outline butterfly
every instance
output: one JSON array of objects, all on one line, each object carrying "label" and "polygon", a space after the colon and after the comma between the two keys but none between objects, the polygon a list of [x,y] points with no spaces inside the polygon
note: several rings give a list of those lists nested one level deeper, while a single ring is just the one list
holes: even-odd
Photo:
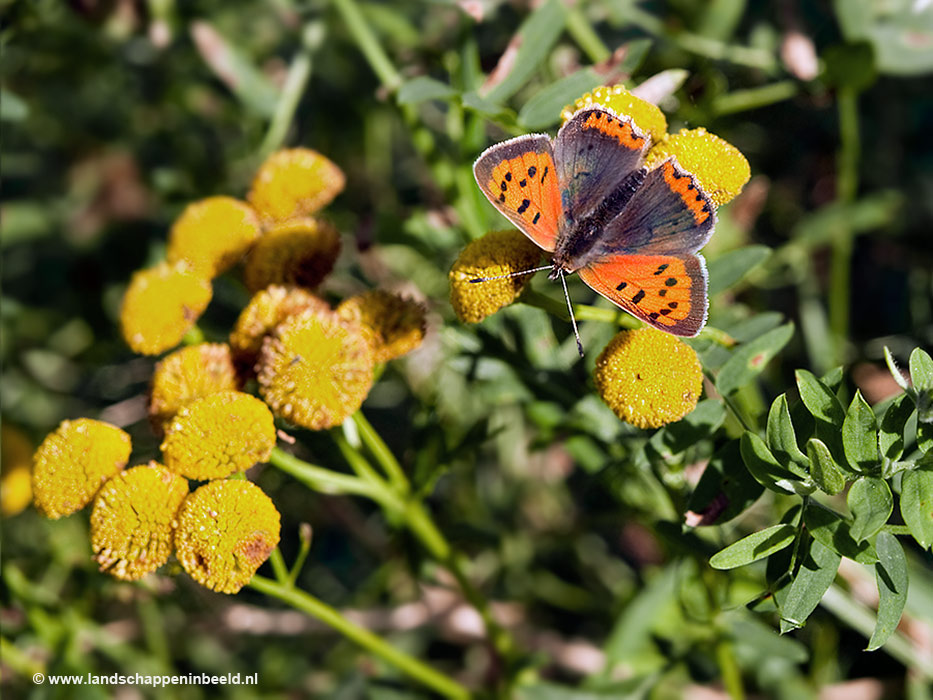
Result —
[{"label": "butterfly", "polygon": [[673,155],[650,170],[642,164],[651,139],[628,117],[596,105],[582,108],[566,121],[553,141],[547,134],[528,134],[490,146],[474,163],[474,176],[481,190],[495,207],[539,247],[552,254],[550,267],[549,279],[560,279],[566,292],[565,276],[576,272],[588,286],[646,324],[678,336],[696,336],[706,322],[708,301],[706,265],[699,251],[711,237],[716,219],[714,205],[694,176],[682,169]]}]

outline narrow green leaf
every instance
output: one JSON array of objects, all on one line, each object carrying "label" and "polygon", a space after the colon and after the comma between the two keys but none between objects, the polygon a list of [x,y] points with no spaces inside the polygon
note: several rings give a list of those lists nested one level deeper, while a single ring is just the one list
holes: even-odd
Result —
[{"label": "narrow green leaf", "polygon": [[820,381],[828,387],[833,393],[837,392],[842,382],[844,375],[843,366],[838,366],[830,370],[820,377]]},{"label": "narrow green leaf", "polygon": [[903,454],[904,446],[904,432],[905,426],[914,409],[914,405],[907,394],[901,394],[888,407],[882,417],[879,434],[879,450],[882,457],[892,461],[900,459]]},{"label": "narrow green leaf", "polygon": [[884,351],[885,361],[890,372],[898,385],[905,391],[910,392],[911,388],[898,367],[896,361],[887,346],[885,346]]},{"label": "narrow green leaf", "polygon": [[916,393],[916,403],[919,423],[933,423],[933,360],[922,348],[915,348],[909,357],[909,366],[912,384]]},{"label": "narrow green leaf", "polygon": [[789,495],[797,493],[803,483],[792,473],[777,462],[764,441],[754,433],[747,431],[742,435],[740,445],[741,454],[746,467],[755,480],[767,488],[778,493]]},{"label": "narrow green leaf", "polygon": [[602,83],[603,79],[591,68],[584,68],[551,84],[535,94],[521,109],[518,116],[518,122],[525,130],[536,130],[545,129],[559,122],[562,108],[572,103],[581,96]]},{"label": "narrow green leaf", "polygon": [[781,611],[781,633],[783,634],[793,629],[802,627],[809,616],[817,606],[834,579],[842,557],[836,552],[817,541],[807,538],[808,545],[804,547],[800,553],[800,567],[788,589]]},{"label": "narrow green leaf", "polygon": [[709,283],[708,292],[710,296],[714,295],[731,287],[738,282],[754,268],[765,261],[773,253],[769,247],[762,245],[754,245],[743,247],[729,252],[709,262],[708,267],[708,275]]},{"label": "narrow green leaf", "polygon": [[881,479],[867,476],[860,478],[854,482],[847,495],[847,504],[853,517],[853,521],[850,530],[852,537],[858,542],[866,539],[878,532],[887,521],[893,510],[893,498],[888,484]]},{"label": "narrow green leaf", "polygon": [[865,473],[873,473],[879,471],[878,426],[873,411],[857,390],[847,411],[842,428],[842,440],[845,454],[849,464],[852,468]]},{"label": "narrow green leaf", "polygon": [[739,347],[725,364],[717,377],[716,384],[721,394],[728,395],[736,391],[741,387],[751,382],[760,374],[771,359],[789,342],[794,332],[794,323],[787,323]]},{"label": "narrow green leaf", "polygon": [[896,629],[899,622],[907,599],[908,583],[907,561],[902,548],[896,537],[888,532],[880,532],[876,540],[876,545],[879,561],[875,566],[875,573],[879,596],[878,612],[876,625],[866,650],[871,651],[881,647]]},{"label": "narrow green leaf", "polygon": [[769,448],[779,462],[793,469],[792,464],[800,465],[804,467],[808,466],[808,457],[800,450],[796,440],[796,435],[788,407],[786,394],[781,394],[772,404],[768,415],[766,436]]},{"label": "narrow green leaf", "polygon": [[841,429],[845,416],[845,412],[837,397],[822,381],[806,370],[800,369],[795,372],[798,387],[802,401],[812,415],[816,418],[827,422]]},{"label": "narrow green leaf", "polygon": [[492,118],[507,112],[508,108],[497,102],[491,99],[482,97],[475,91],[471,91],[463,94],[462,99],[463,106],[487,117]]},{"label": "narrow green leaf", "polygon": [[688,502],[685,517],[687,524],[693,527],[723,523],[740,514],[760,497],[764,489],[743,466],[738,440],[732,440],[714,454],[710,460]]},{"label": "narrow green leaf", "polygon": [[925,469],[917,469],[904,472],[901,484],[900,510],[902,518],[916,541],[925,549],[929,549],[933,543],[933,471]]},{"label": "narrow green leaf", "polygon": [[397,95],[398,104],[414,104],[430,100],[446,100],[456,94],[456,90],[444,82],[425,76],[418,76],[404,83],[400,88]]},{"label": "narrow green leaf", "polygon": [[874,564],[878,558],[873,546],[867,541],[857,542],[851,536],[849,523],[839,514],[811,501],[804,513],[804,522],[809,532],[817,541],[841,555],[864,564]]},{"label": "narrow green leaf", "polygon": [[652,578],[647,583],[628,603],[616,620],[605,645],[606,660],[607,668],[612,668],[616,663],[630,659],[647,645],[651,644],[652,630],[668,609],[675,605],[679,568],[672,563]]},{"label": "narrow green leaf", "polygon": [[807,453],[809,461],[810,473],[813,480],[823,492],[832,495],[840,492],[844,489],[846,482],[846,475],[835,462],[828,447],[820,439],[812,438],[807,442]]},{"label": "narrow green leaf", "polygon": [[796,534],[796,528],[789,524],[779,524],[751,534],[719,551],[710,558],[710,565],[715,569],[730,569],[745,565],[768,556],[786,547],[792,543]]},{"label": "narrow green leaf", "polygon": [[696,444],[716,431],[726,418],[725,408],[721,400],[715,399],[705,399],[698,403],[695,409],[681,420],[666,426],[651,436],[650,445],[665,459],[670,459]]}]

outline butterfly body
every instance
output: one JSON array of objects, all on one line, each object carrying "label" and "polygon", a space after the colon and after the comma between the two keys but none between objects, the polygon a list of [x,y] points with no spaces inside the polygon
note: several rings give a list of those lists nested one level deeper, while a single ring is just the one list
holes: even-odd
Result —
[{"label": "butterfly body", "polygon": [[552,255],[552,280],[576,272],[587,285],[642,321],[676,335],[695,336],[705,323],[708,301],[705,263],[697,251],[709,240],[715,223],[714,206],[695,179],[671,158],[650,170],[642,166],[650,139],[628,118],[596,105],[581,109],[566,122],[554,140],[542,133],[523,136],[491,146],[474,163],[475,179],[489,200],[532,241]]}]

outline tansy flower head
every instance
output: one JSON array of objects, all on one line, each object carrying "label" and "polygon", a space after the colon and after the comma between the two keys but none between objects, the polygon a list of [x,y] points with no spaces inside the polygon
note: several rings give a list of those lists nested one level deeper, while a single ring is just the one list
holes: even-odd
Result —
[{"label": "tansy flower head", "polygon": [[489,233],[469,243],[460,254],[449,272],[450,300],[453,308],[460,320],[469,323],[477,323],[515,300],[529,280],[530,275],[476,282],[470,281],[479,278],[489,278],[529,270],[537,264],[541,255],[541,250],[518,230],[503,230]]},{"label": "tansy flower head", "polygon": [[207,279],[189,272],[186,263],[180,262],[175,264],[161,263],[155,267],[139,271],[134,274],[124,296],[120,313],[121,328],[124,339],[133,351],[141,354],[154,355],[177,345],[207,307],[212,295],[211,284]]},{"label": "tansy flower head", "polygon": [[174,546],[173,538],[176,515],[188,491],[188,481],[154,461],[125,471],[107,481],[96,496],[91,516],[91,541],[94,557],[102,570],[121,580],[136,580],[153,571],[166,562]]},{"label": "tansy flower head", "polygon": [[650,328],[624,330],[616,335],[597,359],[593,377],[597,392],[619,418],[639,428],[655,428],[681,419],[695,408],[702,389],[702,368],[694,350],[672,335]]},{"label": "tansy flower head", "polygon": [[306,312],[285,320],[264,342],[257,366],[260,393],[275,413],[303,427],[318,430],[338,425],[359,408],[372,386],[374,361],[372,350],[359,325],[343,321],[331,312]]},{"label": "tansy flower head", "polygon": [[85,417],[70,421],[63,421],[56,431],[47,436],[34,455],[32,481],[35,505],[42,514],[49,518],[56,519],[79,510],[89,503],[104,482],[122,469],[127,463],[131,450],[130,435],[112,425]]},{"label": "tansy flower head", "polygon": [[425,335],[425,309],[420,303],[383,290],[374,290],[348,298],[337,307],[336,312],[341,318],[360,324],[367,339],[373,349],[376,362],[384,362],[407,353],[420,345]]},{"label": "tansy flower head", "polygon": [[734,198],[741,190],[750,177],[750,167],[748,162],[738,149],[724,140],[702,128],[689,130],[685,129],[674,135],[669,135],[661,142],[652,147],[647,156],[645,164],[648,168],[653,168],[672,155],[676,157],[680,166],[695,176],[707,194],[717,207]]},{"label": "tansy flower head", "polygon": [[275,444],[276,436],[273,417],[266,404],[251,395],[233,391],[225,391],[204,396],[181,409],[166,429],[166,436],[161,446],[165,463],[168,468],[190,479],[202,480],[223,478],[235,472],[245,470],[268,459]]},{"label": "tansy flower head", "polygon": [[33,501],[31,482],[31,467],[33,451],[33,445],[22,431],[5,422],[0,427],[0,513],[7,518],[13,516],[24,510]]},{"label": "tansy flower head", "polygon": [[275,152],[261,165],[253,181],[248,200],[264,219],[276,222],[311,215],[329,203],[344,188],[345,178],[339,167],[318,152],[303,147]]},{"label": "tansy flower head", "polygon": [[183,348],[168,355],[156,364],[153,376],[149,410],[151,418],[161,422],[168,421],[184,406],[197,399],[217,392],[237,390],[238,382],[229,345],[204,343]]},{"label": "tansy flower head", "polygon": [[331,224],[313,219],[305,218],[293,220],[276,225],[261,238],[248,256],[244,272],[244,280],[250,291],[256,292],[272,284],[296,285],[309,288],[316,288],[333,268],[340,250],[339,234]]},{"label": "tansy flower head", "polygon": [[631,117],[634,122],[642,131],[650,136],[653,143],[660,141],[665,135],[667,130],[667,122],[665,116],[657,106],[634,95],[621,85],[598,87],[564,108],[561,113],[562,120],[566,121],[577,111],[587,106],[594,104],[609,108],[618,114]]},{"label": "tansy flower head", "polygon": [[268,557],[279,542],[280,530],[280,516],[272,502],[256,484],[242,480],[222,480],[211,482],[201,487],[186,498],[179,515],[175,538],[177,557],[188,574],[200,584],[212,590],[230,594],[238,592],[252,577],[257,569]]},{"label": "tansy flower head", "polygon": [[252,368],[262,346],[263,339],[278,325],[287,318],[307,310],[313,311],[330,312],[330,306],[325,300],[300,287],[291,287],[279,285],[272,285],[255,294],[241,313],[230,336],[230,343],[236,354],[237,361]]},{"label": "tansy flower head", "polygon": [[192,272],[208,279],[212,278],[229,268],[244,254],[261,233],[259,219],[252,207],[239,200],[224,196],[214,196],[191,204],[182,213],[171,228],[166,256],[169,263],[185,261]]}]

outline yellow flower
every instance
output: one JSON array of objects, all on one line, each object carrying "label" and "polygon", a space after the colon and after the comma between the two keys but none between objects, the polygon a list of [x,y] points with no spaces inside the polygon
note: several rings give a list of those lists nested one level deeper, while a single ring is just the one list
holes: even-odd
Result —
[{"label": "yellow flower", "polygon": [[155,462],[127,470],[108,480],[100,490],[95,499],[90,521],[92,549],[100,569],[121,580],[136,580],[165,563],[173,550],[173,538],[176,515],[188,492],[188,481]]},{"label": "yellow flower", "polygon": [[315,430],[329,428],[340,424],[360,407],[373,383],[374,360],[372,350],[359,326],[342,321],[334,313],[307,311],[287,319],[278,326],[274,334],[265,340],[257,366],[260,393],[275,413],[298,425]]},{"label": "yellow flower", "polygon": [[376,362],[384,362],[407,353],[419,346],[425,336],[425,309],[420,303],[383,290],[374,290],[348,298],[337,307],[336,314],[342,318],[360,324],[373,350]]},{"label": "yellow flower", "polygon": [[276,435],[273,417],[266,404],[250,394],[232,391],[223,391],[203,397],[182,408],[168,426],[161,448],[166,467],[190,479],[201,480],[222,478],[238,471],[244,471],[257,463],[266,461],[275,445]]},{"label": "yellow flower", "polygon": [[184,262],[173,264],[161,263],[155,267],[139,271],[134,274],[124,296],[120,313],[121,328],[124,339],[133,351],[141,354],[154,355],[177,345],[191,328],[210,302],[212,291],[210,282],[202,277],[190,273]]},{"label": "yellow flower", "polygon": [[653,169],[670,156],[675,155],[680,166],[695,176],[706,193],[717,207],[733,199],[741,190],[750,177],[750,167],[748,162],[738,149],[724,140],[702,128],[689,130],[685,129],[674,135],[670,135],[651,149],[647,155],[645,165]]},{"label": "yellow flower", "polygon": [[596,361],[593,377],[597,392],[619,418],[640,428],[655,428],[681,419],[696,407],[702,388],[702,369],[695,351],[676,337],[652,328],[622,331],[613,338]]},{"label": "yellow flower", "polygon": [[150,416],[158,422],[168,421],[183,407],[195,400],[217,392],[237,390],[238,381],[229,345],[204,343],[183,348],[168,355],[156,364],[153,375],[149,409]]},{"label": "yellow flower", "polygon": [[23,511],[33,500],[31,481],[31,468],[33,445],[22,431],[5,422],[0,427],[0,479],[0,511],[4,517],[11,517]]},{"label": "yellow flower", "polygon": [[657,106],[632,94],[621,85],[598,87],[564,108],[561,113],[562,120],[566,121],[577,111],[589,105],[594,104],[607,107],[618,114],[631,117],[635,124],[656,143],[664,137],[667,131],[667,121],[663,113]]},{"label": "yellow flower", "polygon": [[344,189],[345,177],[339,167],[318,152],[303,147],[275,152],[259,167],[247,199],[264,219],[276,222],[311,215],[332,201]]},{"label": "yellow flower", "polygon": [[245,202],[227,196],[214,196],[193,203],[184,210],[171,228],[166,256],[169,263],[187,261],[191,272],[210,279],[232,266],[249,248],[261,233],[260,223],[255,211]]},{"label": "yellow flower", "polygon": [[541,250],[531,241],[515,229],[488,233],[468,244],[462,251],[449,272],[450,300],[454,310],[462,322],[476,323],[515,301],[532,275],[521,275],[505,279],[495,279],[479,282],[471,282],[477,278],[488,278],[528,270],[536,266],[541,256]]},{"label": "yellow flower", "polygon": [[230,344],[237,356],[237,361],[252,368],[262,346],[263,340],[277,326],[286,319],[307,310],[325,312],[330,312],[330,305],[324,300],[303,288],[273,285],[255,294],[241,313],[230,336]]},{"label": "yellow flower", "polygon": [[340,250],[340,238],[335,228],[327,222],[304,218],[278,224],[264,235],[254,247],[247,258],[244,274],[245,285],[254,293],[272,284],[295,285],[310,288],[316,288],[332,270]]},{"label": "yellow flower", "polygon": [[201,487],[186,498],[179,515],[175,538],[177,557],[188,574],[201,585],[218,592],[234,594],[247,584],[261,564],[267,559],[279,542],[280,532],[280,516],[271,500],[253,483],[242,480],[221,480],[211,482]]},{"label": "yellow flower", "polygon": [[34,455],[32,481],[35,505],[42,514],[51,519],[56,519],[77,511],[89,503],[105,481],[124,468],[131,452],[130,436],[115,426],[86,417],[71,421],[63,421],[56,431],[47,436]]}]

